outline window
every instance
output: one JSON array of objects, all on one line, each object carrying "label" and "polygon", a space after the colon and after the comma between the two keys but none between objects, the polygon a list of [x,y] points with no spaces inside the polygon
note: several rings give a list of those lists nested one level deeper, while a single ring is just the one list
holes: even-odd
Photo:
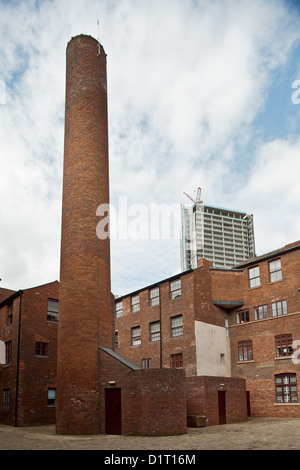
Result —
[{"label": "window", "polygon": [[12,324],[13,314],[13,308],[12,310],[13,304],[11,303],[9,304],[8,304],[7,321],[7,325],[11,325]]},{"label": "window", "polygon": [[237,324],[243,323],[245,322],[249,322],[249,310],[244,310],[236,312],[236,320]]},{"label": "window", "polygon": [[220,362],[223,364],[225,364],[225,354],[224,353],[220,353]]},{"label": "window", "polygon": [[6,364],[10,364],[12,360],[12,341],[9,341],[5,343],[5,358]]},{"label": "window", "polygon": [[178,353],[176,354],[172,354],[170,357],[170,364],[171,368],[176,368],[174,369],[182,368],[183,366],[183,358],[182,353]]},{"label": "window", "polygon": [[41,356],[45,357],[48,356],[48,343],[42,342],[36,342],[35,345],[35,355],[37,356]]},{"label": "window", "polygon": [[159,294],[159,287],[158,287],[150,290],[150,306],[160,305],[159,304],[160,299]]},{"label": "window", "polygon": [[160,327],[160,322],[158,321],[150,324],[150,340],[151,342],[160,341],[161,336]]},{"label": "window", "polygon": [[179,280],[171,282],[170,285],[171,295],[171,299],[173,300],[177,298],[181,297],[181,281],[179,278]]},{"label": "window", "polygon": [[141,345],[141,335],[140,328],[139,326],[131,329],[131,332],[132,346],[136,346]]},{"label": "window", "polygon": [[58,300],[48,299],[47,316],[47,321],[52,322],[56,322],[57,324],[58,320],[59,304]]},{"label": "window", "polygon": [[47,405],[50,406],[56,406],[56,389],[52,388],[49,388],[48,391],[48,398]]},{"label": "window", "polygon": [[141,364],[141,365],[143,369],[148,369],[152,367],[152,359],[150,358],[146,358],[148,359],[142,359]]},{"label": "window", "polygon": [[122,301],[118,301],[120,302],[116,302],[116,318],[118,318],[122,317],[123,313],[123,305]]},{"label": "window", "polygon": [[293,354],[293,349],[292,345],[293,341],[292,338],[292,334],[283,334],[275,337],[275,341],[276,357],[280,357],[289,356]]},{"label": "window", "polygon": [[140,306],[139,295],[138,295],[131,297],[132,312],[136,312],[140,310]]},{"label": "window", "polygon": [[272,316],[280,316],[286,314],[287,314],[287,302],[285,299],[284,301],[280,301],[272,303]]},{"label": "window", "polygon": [[263,319],[268,317],[268,310],[267,305],[262,306],[256,307],[254,309],[254,314],[255,320],[258,320]]},{"label": "window", "polygon": [[269,266],[270,282],[275,282],[281,280],[282,280],[281,259],[279,259],[269,262]]},{"label": "window", "polygon": [[118,351],[118,346],[119,342],[118,337],[118,331],[115,331],[115,351]]},{"label": "window", "polygon": [[183,322],[182,315],[177,315],[179,316],[172,317],[171,320],[171,337],[173,338],[184,335],[183,334]]},{"label": "window", "polygon": [[277,403],[291,403],[298,402],[297,391],[296,374],[280,374],[275,376],[276,400]]},{"label": "window", "polygon": [[249,287],[251,288],[255,287],[260,286],[260,280],[259,267],[257,266],[258,267],[250,268],[248,272],[249,278]]},{"label": "window", "polygon": [[10,389],[4,389],[3,392],[3,411],[9,411],[10,405]]},{"label": "window", "polygon": [[252,341],[250,340],[246,340],[238,343],[238,360],[241,361],[246,361],[253,360]]}]

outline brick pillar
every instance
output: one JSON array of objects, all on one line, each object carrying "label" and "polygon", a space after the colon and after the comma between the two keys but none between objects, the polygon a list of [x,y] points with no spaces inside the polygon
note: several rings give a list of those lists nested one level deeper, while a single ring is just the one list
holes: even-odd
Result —
[{"label": "brick pillar", "polygon": [[56,432],[62,434],[97,434],[99,430],[99,391],[98,346],[112,348],[110,264],[110,239],[99,239],[96,234],[96,226],[100,219],[96,215],[96,210],[99,205],[109,203],[108,125],[107,106],[106,54],[97,41],[90,36],[80,35],[71,39],[67,46],[66,57],[66,82],[65,127],[62,220],[61,247],[60,298],[58,330],[57,397],[57,409]]}]

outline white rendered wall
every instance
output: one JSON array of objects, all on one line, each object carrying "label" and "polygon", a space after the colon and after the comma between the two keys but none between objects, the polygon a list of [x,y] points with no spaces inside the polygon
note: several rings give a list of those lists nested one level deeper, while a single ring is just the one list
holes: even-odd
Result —
[{"label": "white rendered wall", "polygon": [[226,335],[226,331],[225,327],[221,327],[198,321],[195,321],[196,352],[197,370],[197,375],[200,376],[204,375],[211,376],[231,377],[231,372],[230,347],[229,339]]},{"label": "white rendered wall", "polygon": [[0,340],[0,364],[5,364],[5,344],[4,342]]}]

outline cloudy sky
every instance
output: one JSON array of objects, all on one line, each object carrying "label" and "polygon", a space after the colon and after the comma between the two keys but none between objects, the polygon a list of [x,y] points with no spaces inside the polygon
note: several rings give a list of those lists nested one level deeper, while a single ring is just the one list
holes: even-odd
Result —
[{"label": "cloudy sky", "polygon": [[[300,9],[297,1],[251,0],[0,0],[0,275],[2,287],[20,289],[59,279],[62,176],[64,124],[65,62],[66,45],[72,36],[83,33],[99,38],[107,54],[108,81],[111,201],[117,212],[126,201],[129,223],[135,223],[134,210],[142,207],[149,211],[155,205],[189,203],[183,192],[194,195],[199,186],[204,203],[254,213],[256,250],[259,255],[300,239]],[[175,224],[169,239],[150,236],[114,238],[111,243],[112,289],[115,294],[124,294],[175,274],[180,270],[179,227]]]}]

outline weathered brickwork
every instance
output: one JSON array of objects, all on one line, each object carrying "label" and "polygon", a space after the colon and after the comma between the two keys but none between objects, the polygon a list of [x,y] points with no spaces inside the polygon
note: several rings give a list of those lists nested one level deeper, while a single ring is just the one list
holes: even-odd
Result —
[{"label": "weathered brickwork", "polygon": [[[292,351],[283,350],[285,342],[277,356],[275,337],[283,335],[291,335],[293,341],[300,341],[300,294],[299,290],[300,270],[300,255],[299,242],[296,242],[260,261],[244,267],[243,274],[244,305],[240,308],[249,312],[249,321],[237,324],[236,314],[240,309],[236,309],[230,316],[230,336],[232,363],[232,372],[234,376],[245,377],[247,389],[250,393],[251,415],[256,416],[300,417],[300,381],[299,364],[293,361]],[[279,403],[276,396],[275,379],[278,374],[296,374],[297,397],[295,402],[290,401]],[[238,346],[241,341],[251,341],[252,349],[252,358],[248,360],[240,360]],[[281,275],[279,280],[271,282],[270,277],[270,261],[281,260]],[[249,284],[249,269],[259,266],[260,281],[258,286],[251,288]],[[272,309],[272,303],[287,301],[287,313],[273,316]],[[267,306],[267,318],[255,319],[255,308],[261,306]],[[287,394],[285,400],[291,400]]]},{"label": "weathered brickwork", "polygon": [[[0,394],[0,422],[18,426],[54,423],[56,410],[55,403],[48,402],[48,389],[56,390],[57,337],[57,323],[47,317],[48,299],[59,301],[59,282],[55,282],[17,292],[0,303],[0,340],[6,343],[11,341],[11,356],[8,363],[1,365]],[[4,390],[9,390],[9,401],[7,409],[3,409]],[[46,345],[42,355],[37,354],[36,343],[42,343]],[[8,320],[8,310],[11,306],[12,317]]]},{"label": "weathered brickwork", "polygon": [[[185,375],[183,370],[158,369],[134,370],[108,354],[104,351],[99,351],[100,356],[99,365],[101,372],[101,376],[106,379],[101,379],[101,390],[100,399],[103,407],[105,399],[104,395],[106,389],[117,388],[121,388],[122,434],[129,435],[165,435],[184,434],[186,431],[186,406],[185,383]],[[101,431],[105,433],[105,422],[102,415],[101,426]]]},{"label": "weathered brickwork", "polygon": [[99,433],[98,380],[98,345],[112,347],[111,291],[110,284],[110,238],[100,239],[97,235],[96,230],[98,221],[96,214],[98,206],[109,203],[108,125],[107,109],[106,56],[102,46],[92,37],[81,35],[71,39],[67,47],[66,58],[66,89],[65,134],[61,249],[60,300],[60,314],[58,348],[58,378],[57,433]]},{"label": "weathered brickwork", "polygon": [[[281,249],[257,258],[231,270],[214,269],[207,260],[199,260],[199,267],[193,271],[187,271],[178,277],[181,281],[181,296],[173,301],[170,296],[170,284],[174,277],[160,282],[160,304],[150,308],[150,292],[153,286],[115,300],[117,304],[122,302],[124,314],[115,320],[118,337],[118,351],[140,367],[144,358],[151,359],[152,367],[171,367],[170,356],[177,353],[182,353],[182,364],[188,378],[196,375],[197,346],[195,335],[195,321],[203,322],[225,328],[230,340],[231,358],[231,377],[246,379],[248,398],[252,415],[263,416],[300,416],[299,397],[300,392],[299,365],[294,363],[291,354],[291,350],[280,352],[281,356],[276,356],[275,338],[284,335],[292,335],[293,341],[300,340],[300,294],[299,290],[300,260],[300,246],[298,241]],[[297,402],[277,403],[275,380],[278,374],[296,374]],[[172,339],[170,328],[171,317],[182,314],[183,323],[181,336]],[[150,341],[150,324],[161,319],[162,343]],[[251,341],[253,358],[246,360],[239,360],[239,345],[245,341]],[[287,301],[287,314],[272,316],[272,303]],[[141,331],[140,345],[131,345],[131,328],[138,326]],[[256,286],[250,286],[249,269],[259,266],[259,279],[250,280]],[[140,299],[140,309],[136,312],[131,312],[131,297],[137,295]],[[268,318],[260,318],[261,312],[259,306],[268,306]],[[280,269],[271,280],[270,271],[277,266],[276,260],[280,260]],[[208,349],[204,360],[209,364],[212,357]],[[240,316],[242,322],[237,325],[237,311]],[[244,322],[243,315],[249,315]],[[290,383],[290,391],[295,389]]]},{"label": "weathered brickwork", "polygon": [[207,426],[220,424],[218,396],[218,391],[225,392],[226,396],[226,423],[231,423],[245,421],[247,418],[247,406],[245,397],[246,393],[245,382],[243,379],[222,377],[214,377],[207,376],[203,377],[187,377],[186,382],[187,404],[187,415],[197,415],[205,417]]}]

